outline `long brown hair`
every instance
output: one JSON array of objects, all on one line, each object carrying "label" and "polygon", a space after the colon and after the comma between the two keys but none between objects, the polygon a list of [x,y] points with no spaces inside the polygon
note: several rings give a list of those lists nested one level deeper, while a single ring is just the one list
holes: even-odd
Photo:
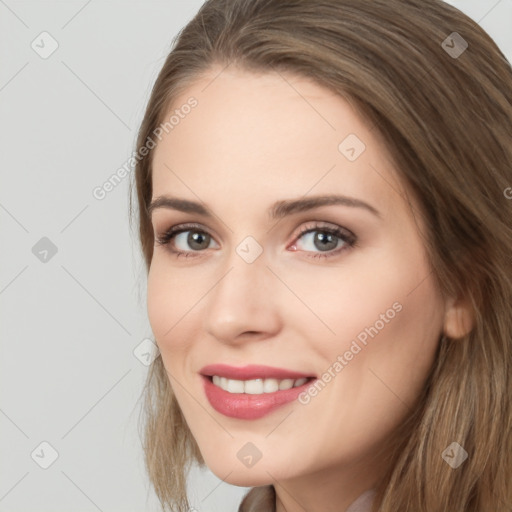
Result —
[{"label": "long brown hair", "polygon": [[[384,139],[400,177],[417,199],[426,230],[425,243],[434,274],[445,296],[464,297],[474,310],[474,328],[460,340],[445,339],[439,344],[436,359],[418,404],[396,434],[393,466],[380,482],[373,509],[383,512],[490,512],[512,510],[512,191],[512,72],[510,64],[486,31],[457,9],[438,0],[207,0],[177,37],[154,86],[137,139],[138,155],[164,120],[176,97],[214,65],[235,65],[249,72],[288,72],[308,77],[346,99]],[[150,367],[145,388],[144,449],[147,471],[163,508],[182,512],[188,509],[185,487],[187,469],[192,462],[205,463],[177,404],[160,356]],[[152,151],[136,160],[135,183],[138,206],[138,231],[147,271],[152,263],[154,236],[147,208],[152,196]],[[461,467],[454,469],[443,460],[442,452],[455,441],[469,454]],[[269,493],[269,488],[252,489],[239,510],[245,510]]]}]

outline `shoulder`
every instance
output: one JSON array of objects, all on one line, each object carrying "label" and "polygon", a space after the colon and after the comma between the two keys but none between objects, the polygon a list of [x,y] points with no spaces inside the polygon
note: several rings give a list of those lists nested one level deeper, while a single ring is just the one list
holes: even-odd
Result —
[{"label": "shoulder", "polygon": [[365,492],[356,499],[349,507],[345,512],[371,512],[371,509],[374,497],[376,493],[375,489],[370,489]]},{"label": "shoulder", "polygon": [[274,487],[270,485],[267,486],[252,488],[244,497],[238,509],[238,512],[275,512],[275,499],[276,499]]}]

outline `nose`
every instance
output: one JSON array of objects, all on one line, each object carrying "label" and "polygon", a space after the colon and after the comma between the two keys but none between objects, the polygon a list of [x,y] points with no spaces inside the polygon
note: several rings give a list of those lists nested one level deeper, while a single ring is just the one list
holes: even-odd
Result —
[{"label": "nose", "polygon": [[263,253],[252,263],[245,262],[233,249],[232,253],[222,266],[222,273],[206,298],[205,327],[208,334],[223,343],[238,344],[248,340],[263,340],[276,335],[281,327],[280,308],[278,302],[281,294],[279,288],[280,282],[269,269]]}]

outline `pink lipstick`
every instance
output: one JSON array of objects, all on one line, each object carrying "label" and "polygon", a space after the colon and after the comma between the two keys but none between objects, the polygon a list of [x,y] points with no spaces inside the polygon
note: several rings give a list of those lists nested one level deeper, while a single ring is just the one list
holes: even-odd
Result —
[{"label": "pink lipstick", "polygon": [[315,378],[310,374],[272,367],[256,365],[237,367],[221,364],[204,366],[200,371],[203,380],[206,397],[213,408],[218,412],[229,417],[248,420],[260,418],[293,401],[308,387]]}]

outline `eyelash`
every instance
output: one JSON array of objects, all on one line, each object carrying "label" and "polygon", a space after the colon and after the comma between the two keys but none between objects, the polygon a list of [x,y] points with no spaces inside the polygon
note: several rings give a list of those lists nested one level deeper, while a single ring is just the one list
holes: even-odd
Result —
[{"label": "eyelash", "polygon": [[[295,242],[309,232],[319,232],[334,235],[346,244],[342,247],[334,249],[330,251],[315,253],[308,257],[317,258],[327,258],[336,256],[345,251],[357,246],[357,237],[351,232],[345,228],[337,227],[323,226],[318,224],[314,224],[303,227],[295,237]],[[182,251],[173,249],[170,243],[178,234],[189,231],[204,234],[211,236],[208,232],[203,229],[199,224],[190,223],[171,227],[156,239],[157,244],[163,246],[169,246],[168,249],[175,257],[198,257],[193,253],[200,253],[206,251]]]}]

